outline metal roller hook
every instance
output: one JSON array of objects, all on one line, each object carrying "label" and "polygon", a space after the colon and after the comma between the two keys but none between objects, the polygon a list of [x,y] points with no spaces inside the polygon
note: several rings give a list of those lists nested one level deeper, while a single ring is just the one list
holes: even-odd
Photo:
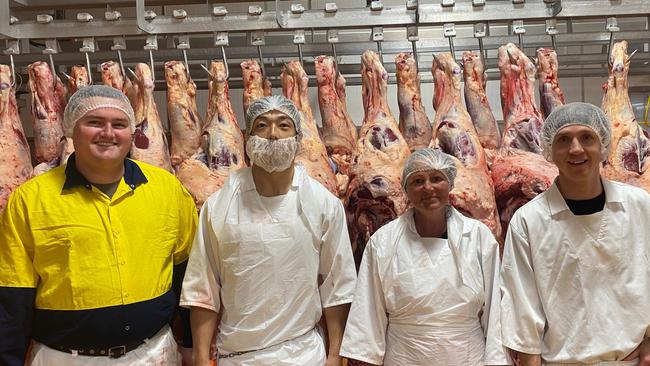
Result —
[{"label": "metal roller hook", "polygon": [[226,74],[225,79],[228,80],[229,78],[229,68],[228,64],[225,50],[224,46],[221,46],[222,59],[223,61]]}]

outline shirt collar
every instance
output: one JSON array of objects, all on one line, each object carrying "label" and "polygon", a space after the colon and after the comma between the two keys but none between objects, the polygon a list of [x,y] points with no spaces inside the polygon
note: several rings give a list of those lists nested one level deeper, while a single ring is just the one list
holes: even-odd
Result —
[{"label": "shirt collar", "polygon": [[[561,212],[570,210],[559,190],[556,179],[552,185],[548,190],[548,194],[547,198],[551,215],[553,216]],[[623,198],[620,193],[609,180],[601,177],[601,180],[605,194],[605,204],[614,203],[623,203]]]},{"label": "shirt collar", "polygon": [[[63,190],[71,189],[78,186],[82,186],[88,189],[91,189],[91,183],[77,170],[75,162],[75,154],[73,153],[68,159],[65,171],[66,178],[63,186]],[[135,162],[129,159],[124,159],[124,173],[123,177],[126,184],[133,190],[141,184],[149,182],[148,181],[141,169]]]},{"label": "shirt collar", "polygon": [[[252,175],[252,167],[244,171],[242,175],[242,179],[240,187],[241,192],[245,192],[257,189],[256,188]],[[294,174],[292,179],[291,188],[298,188],[302,183],[306,176],[306,173],[303,167],[299,165],[294,165]]]}]

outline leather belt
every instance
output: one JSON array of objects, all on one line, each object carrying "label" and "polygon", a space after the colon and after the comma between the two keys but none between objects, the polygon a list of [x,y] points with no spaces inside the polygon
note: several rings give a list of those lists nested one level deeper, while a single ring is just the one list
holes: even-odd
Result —
[{"label": "leather belt", "polygon": [[123,356],[127,353],[137,348],[145,342],[143,341],[139,341],[128,344],[109,347],[104,348],[98,347],[79,348],[58,346],[60,347],[50,347],[56,350],[72,354],[77,354],[85,356],[94,356],[114,358],[119,358]]}]

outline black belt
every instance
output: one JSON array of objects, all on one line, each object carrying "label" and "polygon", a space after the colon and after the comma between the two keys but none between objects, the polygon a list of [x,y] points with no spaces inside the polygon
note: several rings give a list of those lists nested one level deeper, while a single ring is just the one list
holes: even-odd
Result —
[{"label": "black belt", "polygon": [[85,356],[96,356],[114,358],[119,358],[123,356],[127,353],[137,348],[145,342],[143,341],[139,341],[128,344],[104,348],[98,347],[77,348],[73,347],[65,347],[61,346],[57,347],[49,347],[56,350],[72,354],[77,354]]}]

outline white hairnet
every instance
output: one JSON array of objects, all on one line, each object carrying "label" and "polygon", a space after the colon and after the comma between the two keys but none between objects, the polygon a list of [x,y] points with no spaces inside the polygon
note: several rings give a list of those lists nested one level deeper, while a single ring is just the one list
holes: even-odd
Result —
[{"label": "white hairnet", "polygon": [[293,102],[287,98],[280,95],[273,95],[254,100],[250,105],[246,113],[246,134],[250,134],[254,122],[256,118],[265,113],[274,110],[276,110],[285,114],[294,122],[294,126],[296,130],[297,135],[301,137],[301,120],[300,113]]},{"label": "white hairnet", "polygon": [[573,102],[557,108],[546,118],[542,128],[541,138],[544,157],[551,162],[551,149],[555,136],[562,128],[572,125],[583,125],[592,129],[599,137],[602,145],[601,160],[604,161],[608,155],[611,139],[611,128],[610,121],[601,109],[589,103],[577,102]]},{"label": "white hairnet", "polygon": [[416,172],[437,170],[441,172],[446,178],[449,184],[449,190],[451,191],[454,185],[454,181],[457,174],[457,170],[453,158],[440,150],[428,148],[425,148],[414,151],[407,160],[404,167],[402,177],[402,186],[406,191],[406,184],[409,176]]},{"label": "white hairnet", "polygon": [[126,95],[117,89],[103,85],[91,85],[83,87],[71,96],[65,109],[63,120],[63,126],[64,132],[67,137],[72,137],[73,130],[78,120],[91,111],[102,108],[111,108],[119,110],[125,113],[129,117],[131,132],[135,131],[135,118],[133,109]]}]

